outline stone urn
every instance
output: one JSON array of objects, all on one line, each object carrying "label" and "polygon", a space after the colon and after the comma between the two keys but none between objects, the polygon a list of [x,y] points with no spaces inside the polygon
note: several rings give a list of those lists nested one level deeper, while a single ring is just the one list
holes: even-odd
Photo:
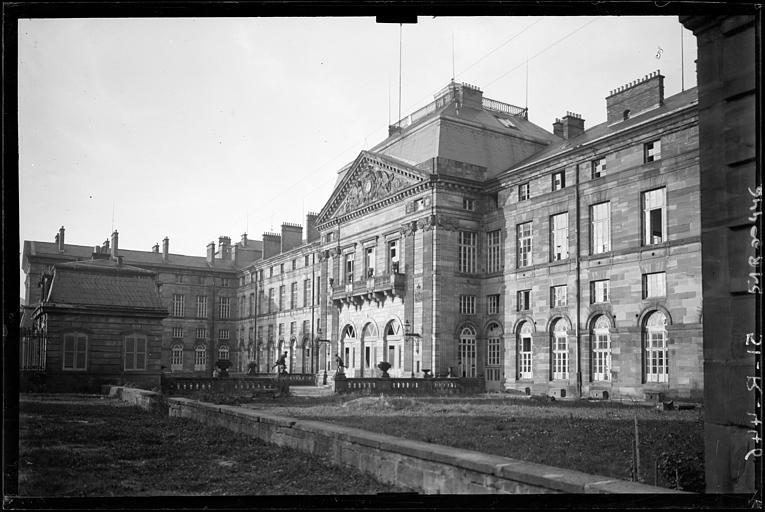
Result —
[{"label": "stone urn", "polygon": [[382,371],[382,375],[381,378],[390,378],[388,371],[391,367],[390,363],[386,361],[381,361],[383,362],[378,363],[377,367]]}]

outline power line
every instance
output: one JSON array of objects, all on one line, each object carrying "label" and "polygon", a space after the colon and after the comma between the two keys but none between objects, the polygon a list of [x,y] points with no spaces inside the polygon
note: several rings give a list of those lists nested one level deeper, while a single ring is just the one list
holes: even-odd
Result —
[{"label": "power line", "polygon": [[525,32],[544,19],[541,17],[537,19],[537,20],[506,40],[498,46],[487,53],[467,67],[461,70],[460,74],[464,73],[476,65],[481,62],[489,56],[494,53]]}]

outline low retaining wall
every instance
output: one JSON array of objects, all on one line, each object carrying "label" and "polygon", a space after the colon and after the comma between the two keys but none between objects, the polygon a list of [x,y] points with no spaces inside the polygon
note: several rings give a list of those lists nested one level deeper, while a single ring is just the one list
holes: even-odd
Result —
[{"label": "low retaining wall", "polygon": [[403,395],[422,395],[475,394],[484,393],[485,387],[483,379],[463,378],[349,378],[336,375],[334,380],[335,392],[340,393],[350,393],[357,392],[375,394],[379,393]]},{"label": "low retaining wall", "polygon": [[374,476],[378,480],[405,489],[426,493],[675,493],[678,491],[542,465],[494,455],[405,439],[317,421],[292,419],[240,407],[208,404],[181,398],[169,399],[169,412],[171,416],[192,418],[208,425],[220,427],[255,437],[270,443],[295,449],[329,459],[335,463],[352,467]]}]

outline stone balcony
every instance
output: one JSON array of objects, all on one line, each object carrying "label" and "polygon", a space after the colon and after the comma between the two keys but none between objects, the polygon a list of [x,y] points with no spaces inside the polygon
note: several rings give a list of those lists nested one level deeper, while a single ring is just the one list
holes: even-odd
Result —
[{"label": "stone balcony", "polygon": [[332,285],[332,299],[336,306],[341,306],[343,303],[351,305],[361,305],[364,301],[373,302],[381,302],[388,298],[399,296],[403,296],[405,292],[405,274],[397,273],[391,273],[372,277],[350,283],[336,285]]}]

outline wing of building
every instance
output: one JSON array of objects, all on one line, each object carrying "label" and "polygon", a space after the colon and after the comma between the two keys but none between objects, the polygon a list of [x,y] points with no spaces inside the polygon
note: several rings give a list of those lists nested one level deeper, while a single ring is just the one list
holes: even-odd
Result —
[{"label": "wing of building", "polygon": [[[607,122],[587,129],[581,116],[570,112],[554,122],[552,133],[530,122],[525,109],[484,97],[476,86],[451,82],[428,105],[390,126],[388,137],[339,170],[334,190],[319,212],[307,215],[305,226],[283,223],[280,233],[264,233],[260,242],[246,239],[233,245],[227,236],[209,245],[207,258],[168,254],[168,240],[149,251],[125,251],[105,242],[101,252],[157,274],[167,318],[162,321],[162,364],[177,373],[208,372],[217,359],[231,359],[234,371],[267,371],[285,349],[290,373],[317,373],[334,369],[336,355],[344,359],[347,377],[378,377],[377,363],[387,361],[390,376],[450,375],[485,379],[486,389],[564,396],[701,398],[703,383],[702,357],[698,118],[695,88],[665,99],[662,74],[655,72],[615,90],[606,98]],[[39,278],[54,263],[91,258],[92,248],[65,244],[63,227],[54,243],[25,241],[23,266],[27,276],[27,305],[40,301]],[[49,355],[47,364],[61,364]]]}]

